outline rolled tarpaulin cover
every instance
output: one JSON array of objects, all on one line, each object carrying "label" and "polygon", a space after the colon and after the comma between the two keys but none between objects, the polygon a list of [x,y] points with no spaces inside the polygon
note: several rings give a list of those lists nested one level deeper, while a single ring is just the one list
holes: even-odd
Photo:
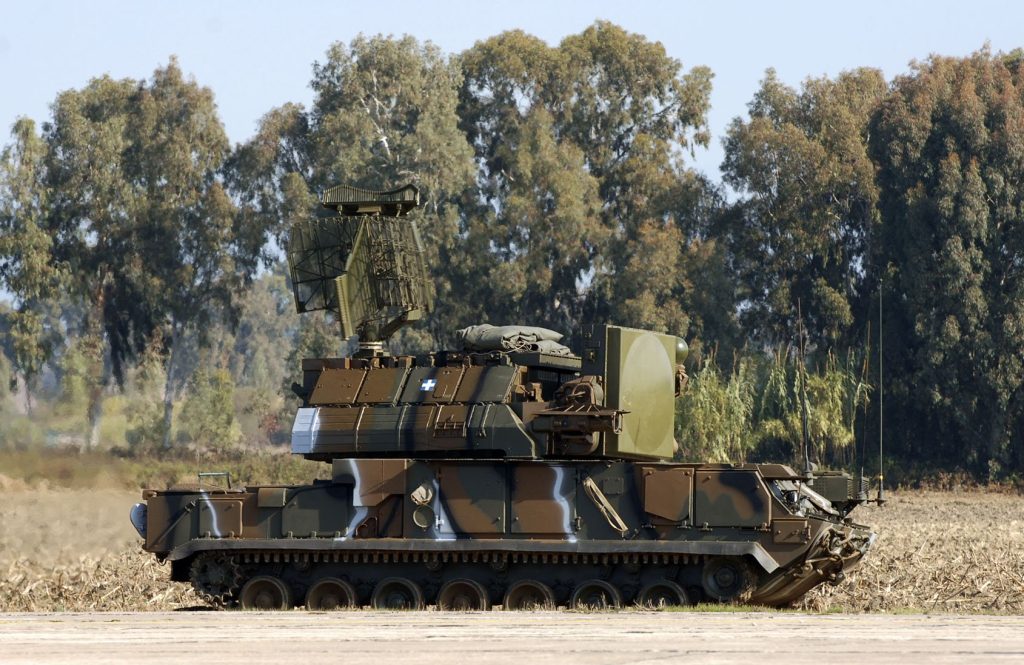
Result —
[{"label": "rolled tarpaulin cover", "polygon": [[526,326],[494,326],[487,323],[457,330],[455,334],[465,351],[508,351],[519,352],[532,351],[557,355],[572,355],[570,348],[558,343],[564,335],[546,328]]}]

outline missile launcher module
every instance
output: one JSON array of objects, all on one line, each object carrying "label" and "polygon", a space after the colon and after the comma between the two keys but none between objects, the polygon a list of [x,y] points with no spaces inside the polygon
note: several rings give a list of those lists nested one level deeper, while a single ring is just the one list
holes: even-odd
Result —
[{"label": "missile launcher module", "polygon": [[848,515],[866,496],[846,473],[808,475],[779,464],[722,465],[675,461],[675,398],[685,387],[686,344],[675,336],[605,324],[583,326],[577,353],[564,346],[559,332],[524,326],[474,326],[457,332],[458,349],[416,356],[388,355],[384,343],[398,328],[421,318],[431,308],[431,293],[414,218],[419,195],[414,187],[379,193],[339,185],[321,197],[330,215],[294,227],[288,254],[298,311],[330,309],[338,316],[344,336],[359,335],[360,349],[353,357],[306,359],[294,391],[302,401],[292,428],[292,453],[331,464],[330,478],[298,486],[261,486],[146,490],[131,515],[148,551],[170,564],[171,580],[190,583],[208,603],[224,607],[325,610],[356,607],[482,610],[490,608],[664,606],[711,602],[786,606],[820,583],[839,583],[871,547],[875,535]]}]

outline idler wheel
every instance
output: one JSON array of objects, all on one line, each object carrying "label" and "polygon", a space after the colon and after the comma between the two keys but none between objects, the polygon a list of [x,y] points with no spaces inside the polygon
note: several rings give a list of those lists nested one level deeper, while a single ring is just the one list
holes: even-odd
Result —
[{"label": "idler wheel", "polygon": [[704,592],[711,598],[720,602],[727,603],[745,602],[750,596],[754,587],[754,576],[748,564],[741,559],[733,557],[716,557],[710,559],[705,563],[702,575],[702,584]]},{"label": "idler wheel", "polygon": [[691,605],[690,600],[685,590],[676,582],[666,579],[661,579],[644,586],[638,595],[636,601],[640,606],[651,608],[658,608]]},{"label": "idler wheel", "polygon": [[423,593],[418,584],[405,578],[393,577],[381,580],[375,587],[371,600],[371,606],[375,609],[387,609],[396,610],[400,609],[417,610],[422,610],[425,606]]},{"label": "idler wheel", "polygon": [[287,585],[277,577],[271,576],[257,576],[248,581],[242,588],[239,599],[240,604],[243,609],[256,610],[283,610],[291,608],[291,593]]},{"label": "idler wheel", "polygon": [[550,587],[543,583],[535,580],[520,580],[509,587],[504,597],[503,606],[505,610],[522,610],[555,609],[555,604],[554,594]]},{"label": "idler wheel", "polygon": [[346,581],[333,577],[329,577],[317,581],[307,592],[305,605],[308,610],[315,611],[327,611],[353,609],[358,606],[358,596],[354,587]]},{"label": "idler wheel", "polygon": [[442,610],[461,611],[485,611],[490,609],[490,602],[485,588],[478,582],[468,579],[457,579],[445,583],[438,594],[437,607]]},{"label": "idler wheel", "polygon": [[621,595],[615,587],[606,581],[595,579],[580,583],[572,594],[570,605],[573,609],[584,610],[599,610],[620,608],[622,603]]}]

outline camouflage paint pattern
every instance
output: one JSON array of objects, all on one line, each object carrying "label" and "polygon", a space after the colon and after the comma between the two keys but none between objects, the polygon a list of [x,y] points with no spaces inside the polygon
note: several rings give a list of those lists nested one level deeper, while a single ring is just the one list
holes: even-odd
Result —
[{"label": "camouflage paint pattern", "polygon": [[148,552],[171,563],[171,579],[190,582],[211,604],[262,609],[304,604],[313,610],[369,603],[379,607],[439,606],[484,609],[496,605],[596,603],[603,606],[637,603],[751,602],[784,606],[823,582],[838,583],[871,547],[875,534],[846,517],[863,497],[846,474],[820,473],[813,486],[787,466],[674,463],[674,400],[685,385],[685,342],[671,335],[608,325],[583,327],[581,355],[554,355],[532,350],[478,352],[444,351],[418,356],[387,356],[381,341],[431,308],[416,226],[402,218],[416,206],[419,194],[412,186],[384,193],[337,186],[324,194],[323,203],[342,217],[300,224],[293,230],[289,259],[298,310],[336,309],[347,335],[357,330],[362,345],[357,357],[306,359],[294,391],[302,400],[292,428],[292,453],[332,464],[331,478],[299,486],[267,486],[222,490],[146,490],[130,514]]},{"label": "camouflage paint pattern", "polygon": [[[305,486],[247,488],[235,491],[145,492],[148,507],[146,549],[167,560],[187,560],[201,553],[229,547],[232,552],[335,555],[358,543],[360,551],[445,553],[444,543],[459,542],[459,555],[515,555],[537,551],[576,558],[582,551],[648,558],[687,555],[697,562],[713,556],[740,556],[750,561],[759,584],[751,597],[776,604],[792,601],[806,579],[790,580],[780,592],[777,575],[794,564],[826,557],[832,564],[823,572],[809,566],[815,582],[855,566],[873,538],[866,528],[793,510],[754,464],[737,467],[662,463],[606,462],[575,463],[347,458],[334,460],[332,479]],[[621,533],[612,519],[582,487],[589,478],[627,529]],[[843,544],[831,559],[836,539]]]}]

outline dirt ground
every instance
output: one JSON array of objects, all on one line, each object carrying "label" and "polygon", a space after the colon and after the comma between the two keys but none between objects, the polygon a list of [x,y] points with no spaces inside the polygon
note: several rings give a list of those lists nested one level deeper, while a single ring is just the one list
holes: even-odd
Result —
[{"label": "dirt ground", "polygon": [[388,663],[445,664],[470,658],[475,665],[512,662],[533,665],[604,664],[776,662],[791,665],[828,662],[913,663],[1018,663],[1024,661],[1024,617],[926,615],[806,615],[798,613],[753,613],[631,612],[587,614],[565,612],[545,613],[492,612],[463,614],[426,611],[413,613],[343,612],[334,614],[193,612],[114,614],[0,614],[0,651],[4,663],[73,662],[87,665],[146,662],[175,663],[242,663],[279,662],[371,664]]},{"label": "dirt ground", "polygon": [[[861,569],[837,587],[822,587],[808,595],[800,608],[817,612],[895,612],[1024,614],[1024,497],[1014,494],[973,491],[952,492],[908,491],[891,493],[884,507],[864,506],[854,513],[854,518],[875,528],[880,536]],[[201,604],[188,586],[167,582],[168,569],[139,550],[139,541],[127,518],[130,506],[139,499],[139,493],[113,489],[72,490],[31,487],[0,477],[0,611],[167,611]]]}]

